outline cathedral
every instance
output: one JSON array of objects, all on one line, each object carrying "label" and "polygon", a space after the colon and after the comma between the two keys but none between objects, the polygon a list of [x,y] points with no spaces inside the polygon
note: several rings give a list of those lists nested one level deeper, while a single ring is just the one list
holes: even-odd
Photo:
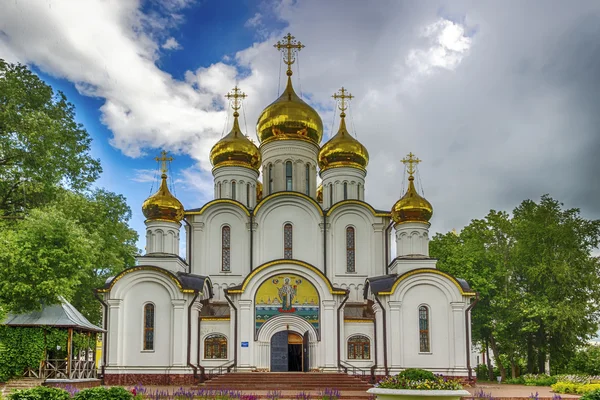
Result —
[{"label": "cathedral", "polygon": [[[476,294],[465,281],[436,270],[436,260],[428,256],[429,230],[433,207],[415,188],[414,177],[418,160],[411,152],[404,160],[408,175],[407,192],[388,210],[377,210],[364,200],[369,152],[346,128],[345,117],[351,95],[343,87],[335,96],[341,117],[337,133],[322,145],[323,125],[319,114],[297,95],[292,85],[292,66],[302,45],[289,34],[275,45],[287,66],[287,85],[281,96],[263,110],[257,122],[258,147],[242,131],[238,121],[242,98],[247,96],[236,87],[228,96],[234,112],[232,130],[213,146],[210,153],[214,183],[214,199],[197,208],[186,208],[173,196],[167,184],[169,158],[163,151],[161,187],[141,206],[146,219],[146,251],[133,266],[111,278],[96,291],[104,310],[104,334],[101,367],[105,384],[189,384],[212,374],[240,371],[281,372],[342,372],[378,375],[393,374],[412,366],[448,376],[470,377],[470,313]],[[180,235],[185,234],[186,254],[180,255]],[[391,255],[395,240],[395,256]]]}]

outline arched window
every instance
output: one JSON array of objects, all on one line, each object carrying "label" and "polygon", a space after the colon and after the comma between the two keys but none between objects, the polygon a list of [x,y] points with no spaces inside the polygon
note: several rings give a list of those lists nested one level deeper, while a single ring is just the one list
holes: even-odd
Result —
[{"label": "arched window", "polygon": [[310,194],[310,166],[311,165],[307,164],[305,166],[305,193],[308,197]]},{"label": "arched window", "polygon": [[250,186],[249,182],[246,186],[246,204],[249,208],[250,206]]},{"label": "arched window", "polygon": [[333,187],[331,183],[329,185],[329,206],[331,207],[333,204]]},{"label": "arched window", "polygon": [[293,190],[293,182],[292,178],[293,166],[291,161],[287,161],[289,162],[286,162],[286,190],[289,191]]},{"label": "arched window", "polygon": [[346,200],[347,200],[348,196],[348,189],[347,182],[344,182],[343,185],[343,199]]},{"label": "arched window", "polygon": [[149,303],[144,306],[144,329],[143,346],[143,350],[154,350],[154,337],[155,315],[155,308],[153,304]]},{"label": "arched window", "polygon": [[346,246],[347,268],[347,272],[351,273],[355,272],[355,229],[352,227],[347,227],[346,232]]},{"label": "arched window", "polygon": [[271,164],[269,164],[268,169],[268,194],[272,194],[273,192],[273,165]]},{"label": "arched window", "polygon": [[231,198],[235,200],[236,200],[236,182],[234,181],[232,181],[231,186]]},{"label": "arched window", "polygon": [[231,228],[228,226],[223,226],[222,229],[222,272],[229,272],[231,267],[230,263],[231,261],[231,249],[230,247],[231,243],[230,232]]},{"label": "arched window", "polygon": [[430,352],[430,342],[429,319],[429,310],[427,306],[419,306],[419,332],[420,352]]},{"label": "arched window", "polygon": [[222,187],[221,183],[218,183],[218,197],[221,198],[222,198]]},{"label": "arched window", "polygon": [[288,223],[284,227],[284,259],[292,259],[293,234],[293,230],[292,225]]},{"label": "arched window", "polygon": [[216,334],[212,334],[207,336],[204,340],[204,359],[227,359],[227,339],[224,335]]},{"label": "arched window", "polygon": [[370,359],[370,341],[368,337],[361,335],[356,335],[348,338],[348,359]]}]

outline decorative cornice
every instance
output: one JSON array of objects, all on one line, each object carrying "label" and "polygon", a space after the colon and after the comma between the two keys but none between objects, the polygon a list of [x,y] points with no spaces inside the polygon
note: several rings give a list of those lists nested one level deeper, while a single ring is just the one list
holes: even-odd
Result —
[{"label": "decorative cornice", "polygon": [[214,317],[201,317],[199,318],[203,321],[228,321],[230,320],[230,316],[216,317],[212,316]]},{"label": "decorative cornice", "polygon": [[344,321],[346,323],[373,323],[374,320],[373,319],[361,318],[345,318]]},{"label": "decorative cornice", "polygon": [[344,295],[347,293],[345,289],[334,288],[330,280],[318,269],[310,264],[302,261],[291,259],[280,259],[263,264],[252,271],[244,280],[241,285],[241,288],[235,289],[224,289],[229,294],[242,294],[245,290],[250,280],[258,273],[272,266],[284,264],[291,264],[301,266],[306,268],[318,275],[327,285],[330,293],[340,295]]},{"label": "decorative cornice", "polygon": [[337,208],[349,204],[359,205],[368,209],[374,216],[379,217],[390,217],[392,213],[384,213],[376,211],[371,205],[363,201],[357,200],[344,200],[334,204],[332,207],[331,206],[325,215],[330,216],[333,211]]},{"label": "decorative cornice", "polygon": [[428,268],[418,269],[407,272],[398,277],[389,291],[379,292],[378,295],[392,295],[395,291],[398,285],[403,281],[412,276],[420,274],[434,274],[442,276],[452,281],[454,285],[458,288],[459,292],[464,296],[475,296],[477,293],[470,291],[465,291],[457,280],[452,276],[436,269]]},{"label": "decorative cornice", "polygon": [[200,215],[206,211],[210,207],[217,204],[230,204],[234,205],[238,207],[248,216],[250,216],[250,211],[241,203],[235,200],[229,199],[215,199],[205,204],[200,210],[194,211],[186,211],[184,215],[186,216],[193,215]]},{"label": "decorative cornice", "polygon": [[[116,283],[125,276],[133,272],[142,271],[150,271],[157,272],[166,276],[173,281],[178,288],[182,293],[195,293],[194,289],[184,289],[179,279],[173,274],[171,272],[161,268],[153,266],[138,266],[136,267],[128,268],[122,271],[114,277],[108,286],[95,290],[99,293],[106,293],[110,292]],[[199,291],[200,294],[203,295],[203,291]]]},{"label": "decorative cornice", "polygon": [[292,191],[280,191],[269,195],[265,197],[255,206],[254,210],[254,214],[257,215],[260,208],[269,200],[284,196],[295,197],[302,198],[309,201],[317,209],[321,216],[324,212],[320,205],[313,198],[306,195],[300,192]]}]

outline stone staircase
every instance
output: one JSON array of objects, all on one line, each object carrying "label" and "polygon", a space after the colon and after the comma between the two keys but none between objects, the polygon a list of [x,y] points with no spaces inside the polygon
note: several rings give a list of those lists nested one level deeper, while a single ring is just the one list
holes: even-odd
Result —
[{"label": "stone staircase", "polygon": [[2,395],[6,395],[10,394],[13,390],[29,389],[37,386],[41,386],[44,381],[43,379],[31,378],[22,378],[18,379],[9,380],[4,386],[0,388],[0,392]]},{"label": "stone staircase", "polygon": [[357,377],[341,373],[267,373],[248,372],[250,373],[232,373],[220,375],[206,382],[199,388],[207,390],[227,390],[240,391],[246,394],[256,394],[265,399],[269,391],[281,391],[281,399],[295,399],[297,394],[301,392],[310,393],[312,399],[318,399],[317,395],[326,388],[340,390],[340,399],[372,399],[365,391],[373,386]]}]

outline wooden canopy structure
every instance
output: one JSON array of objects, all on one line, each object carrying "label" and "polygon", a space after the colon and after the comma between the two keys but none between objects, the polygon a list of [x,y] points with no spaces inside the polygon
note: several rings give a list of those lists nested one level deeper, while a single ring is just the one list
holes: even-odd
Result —
[{"label": "wooden canopy structure", "polygon": [[[56,352],[51,349],[46,349],[46,353],[37,370],[30,368],[24,372],[24,376],[42,379],[72,380],[91,379],[97,378],[96,359],[96,335],[105,331],[90,323],[79,311],[63,298],[61,298],[61,303],[56,305],[44,306],[42,310],[24,314],[9,314],[3,324],[14,328],[25,327],[49,327],[67,330],[68,334],[64,349],[66,350],[66,357],[50,356],[60,352],[62,348],[58,347]],[[76,354],[73,341],[74,333],[82,333],[88,336],[87,346]]]}]

